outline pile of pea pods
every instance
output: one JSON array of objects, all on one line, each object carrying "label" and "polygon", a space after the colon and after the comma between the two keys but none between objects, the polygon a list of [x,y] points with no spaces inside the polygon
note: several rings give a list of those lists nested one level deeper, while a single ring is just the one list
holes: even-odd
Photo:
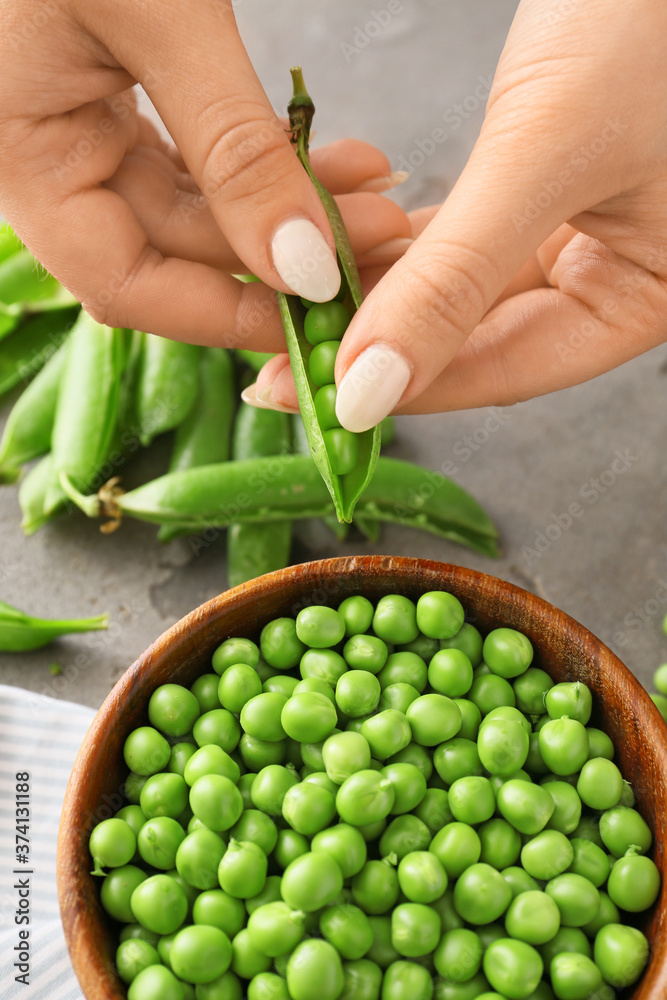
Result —
[{"label": "pile of pea pods", "polygon": [[653,836],[615,762],[613,741],[592,723],[593,697],[585,683],[556,682],[533,662],[532,642],[514,628],[497,627],[484,636],[464,618],[464,608],[453,594],[432,590],[415,601],[389,593],[375,603],[358,594],[335,607],[312,606],[265,624],[257,643],[246,637],[229,637],[214,651],[210,667],[189,686],[161,684],[148,700],[146,720],[124,740],[126,805],[92,829],[89,845],[103,909],[118,923],[116,966],[132,1000],[535,1000],[611,1000],[640,977],[649,958],[649,943],[633,919],[654,904],[660,891],[660,872],[649,856]]},{"label": "pile of pea pods", "polygon": [[[367,538],[377,541],[382,520],[407,524],[456,541],[490,555],[497,555],[497,530],[473,497],[447,478],[413,464],[376,456],[380,429],[365,436],[374,451],[344,440],[345,462],[335,465],[334,484],[322,479],[321,455],[314,460],[313,434],[331,447],[332,414],[318,409],[299,418],[238,403],[240,390],[251,381],[267,355],[185,344],[133,330],[109,328],[96,323],[49,274],[45,274],[7,225],[0,229],[0,394],[25,386],[10,411],[0,442],[0,482],[18,484],[23,530],[30,535],[63,512],[75,510],[72,498],[91,516],[110,516],[105,529],[115,526],[123,513],[157,523],[161,541],[214,528],[227,528],[228,581],[233,585],[289,564],[294,522],[304,518],[321,517],[340,541],[351,526],[338,520],[337,496],[348,517]],[[167,474],[124,494],[117,483],[127,461],[164,433],[173,437]],[[327,313],[338,323],[346,308],[337,300],[316,309],[322,329],[332,330]],[[386,444],[394,434],[390,419],[382,427]],[[305,309],[296,298],[289,308]],[[353,468],[362,447],[360,470]]]}]

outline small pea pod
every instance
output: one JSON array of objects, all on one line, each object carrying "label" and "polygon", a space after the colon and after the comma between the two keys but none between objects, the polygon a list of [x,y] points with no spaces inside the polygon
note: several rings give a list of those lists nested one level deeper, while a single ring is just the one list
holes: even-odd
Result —
[{"label": "small pea pod", "polygon": [[140,442],[146,446],[158,435],[176,427],[186,418],[194,405],[198,389],[200,347],[148,334],[146,334],[137,390],[137,414]]},{"label": "small pea pod", "polygon": [[[69,497],[90,517],[110,517],[117,521],[125,514],[156,524],[187,524],[191,531],[201,531],[210,527],[226,527],[236,521],[243,523],[280,521],[326,516],[332,509],[328,491],[313,463],[306,457],[289,455],[270,458],[231,462],[166,475],[124,494],[114,479],[96,495],[84,496],[62,475],[61,482]],[[497,529],[479,504],[459,485],[440,474],[400,460],[381,458],[358,510],[362,516],[419,528],[435,535],[453,540],[490,556],[497,556]]]},{"label": "small pea pod", "polygon": [[[227,571],[229,587],[233,587],[263,574],[288,565],[292,538],[292,523],[286,520],[279,523],[235,523],[230,526],[227,537]],[[258,459],[288,454],[290,450],[290,420],[288,415],[273,410],[256,408],[242,402],[237,413],[232,444],[232,456],[234,460]]]},{"label": "small pea pod", "polygon": [[50,447],[59,387],[66,359],[66,345],[60,345],[54,352],[41,370],[20,396],[8,416],[0,442],[0,482],[12,482],[18,478],[22,465],[48,452]]},{"label": "small pea pod", "polygon": [[33,534],[42,526],[53,518],[53,514],[45,515],[45,505],[47,490],[53,481],[52,468],[52,457],[49,453],[44,456],[29,470],[20,483],[18,495],[19,504],[22,512],[21,526],[24,533],[29,536]]},{"label": "small pea pod", "polygon": [[77,308],[48,312],[35,316],[20,324],[16,330],[0,341],[0,396],[22,382],[27,383],[45,364],[66,338],[78,313]]},{"label": "small pea pod", "polygon": [[0,651],[19,652],[34,650],[46,645],[55,639],[64,635],[98,630],[108,628],[108,614],[82,619],[62,620],[43,619],[32,617],[5,603],[0,601]]},{"label": "small pea pod", "polygon": [[59,480],[60,473],[66,473],[76,485],[85,490],[89,486],[107,454],[116,426],[121,375],[127,355],[127,331],[99,325],[82,309],[68,341],[66,361],[59,389],[52,438],[52,482],[46,493],[45,513],[50,514],[57,510],[65,499]]},{"label": "small pea pod", "polygon": [[75,298],[52,276],[45,271],[25,247],[0,260],[0,338],[5,336],[14,329],[23,318],[33,313],[74,307],[78,305]]},{"label": "small pea pod", "polygon": [[[334,427],[322,428],[315,403],[315,393],[327,383],[316,384],[312,376],[311,354],[326,345],[309,343],[304,328],[306,308],[298,297],[278,293],[278,302],[288,347],[291,366],[311,454],[332,498],[336,515],[341,522],[350,522],[357,502],[370,482],[380,450],[380,426],[356,435]],[[345,305],[351,314],[361,306],[363,295],[353,251],[341,216],[335,201],[313,172],[309,157],[309,135],[314,109],[313,103],[306,91],[300,67],[292,72],[294,95],[288,107],[293,140],[298,158],[316,188],[326,211],[333,232],[345,296]],[[341,471],[336,472],[325,434],[341,434],[353,438],[352,463],[336,464]]]},{"label": "small pea pod", "polygon": [[[169,468],[170,472],[227,461],[230,456],[232,423],[235,406],[235,376],[233,363],[229,352],[224,349],[208,347],[201,350],[199,360],[199,389],[195,403],[189,414],[176,430]],[[176,528],[163,525],[158,534],[159,541],[167,542],[184,532]]]}]

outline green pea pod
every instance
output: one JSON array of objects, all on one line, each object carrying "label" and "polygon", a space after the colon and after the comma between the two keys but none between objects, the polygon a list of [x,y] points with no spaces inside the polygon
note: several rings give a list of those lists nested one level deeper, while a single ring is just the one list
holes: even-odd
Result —
[{"label": "green pea pod", "polygon": [[80,489],[87,489],[106,456],[112,440],[117,420],[119,393],[122,369],[127,355],[127,331],[99,325],[83,309],[69,337],[65,365],[59,389],[52,438],[52,482],[47,490],[44,513],[49,514],[55,512],[65,499],[59,480],[60,473],[66,473]]},{"label": "green pea pod", "polygon": [[9,224],[7,222],[0,224],[0,263],[23,248],[22,243]]},{"label": "green pea pod", "polygon": [[198,390],[200,347],[148,334],[145,343],[137,390],[137,412],[140,442],[146,446],[158,435],[175,428],[186,418],[194,405]]},{"label": "green pea pod", "polygon": [[22,512],[21,526],[25,534],[29,536],[33,534],[43,525],[53,518],[53,514],[45,514],[45,503],[47,490],[53,481],[52,468],[52,458],[50,453],[44,456],[29,470],[20,483],[18,495],[19,504]]},{"label": "green pea pod", "polygon": [[27,383],[44,365],[65,340],[78,313],[77,308],[44,313],[31,318],[21,324],[12,334],[0,341],[0,396],[22,382]]},{"label": "green pea pod", "polygon": [[[331,510],[330,495],[315,466],[306,456],[287,456],[231,462],[168,474],[127,493],[111,482],[96,495],[84,497],[63,474],[61,482],[69,497],[90,517],[106,516],[118,520],[124,514],[156,524],[186,524],[193,532],[212,527],[226,527],[235,522],[244,523],[279,521],[326,516]],[[440,474],[400,460],[380,458],[358,512],[374,519],[415,527],[459,543],[491,556],[498,555],[497,529],[479,504],[459,485]]]},{"label": "green pea pod", "polygon": [[46,645],[55,639],[66,634],[86,632],[108,628],[108,614],[82,619],[62,620],[43,619],[32,617],[0,601],[0,651],[19,652],[34,650]]},{"label": "green pea pod", "polygon": [[[293,450],[294,454],[305,456],[311,456],[303,420],[301,415],[294,415],[292,419],[293,433]],[[334,535],[339,542],[345,541],[349,534],[349,524],[345,522],[340,522],[333,512],[321,518],[323,522],[326,526]]]},{"label": "green pea pod", "polygon": [[[236,523],[231,525],[227,537],[227,571],[229,587],[233,587],[263,574],[288,565],[292,539],[292,523],[286,520],[279,523]],[[232,456],[234,460],[258,459],[289,454],[290,449],[290,419],[287,414],[268,409],[262,409],[242,403],[236,415],[232,444]]]},{"label": "green pea pod", "polygon": [[[314,396],[317,389],[310,376],[308,362],[312,348],[305,336],[303,327],[306,311],[298,297],[278,293],[278,302],[286,337],[291,366],[311,454],[332,498],[336,515],[341,522],[351,522],[355,506],[369,484],[379,455],[381,434],[379,426],[358,435],[359,457],[356,467],[345,475],[334,474],[314,405]],[[325,208],[335,240],[338,262],[346,287],[346,304],[352,313],[360,307],[363,295],[353,251],[335,200],[318,179],[311,168],[308,149],[310,128],[314,111],[313,103],[306,91],[300,67],[291,71],[295,93],[288,107],[293,139],[298,157],[316,189]]]},{"label": "green pea pod", "polygon": [[22,465],[44,454],[49,451],[59,388],[66,357],[66,345],[60,345],[41,370],[20,396],[8,416],[0,442],[0,482],[13,482],[18,478]]},{"label": "green pea pod", "polygon": [[41,312],[78,306],[76,299],[52,276],[45,271],[25,247],[0,260],[0,338],[5,336],[18,325],[22,318],[33,312]]},{"label": "green pea pod", "polygon": [[[235,373],[230,353],[224,349],[208,347],[201,350],[199,360],[199,391],[193,408],[175,432],[174,444],[169,467],[170,472],[227,461],[230,456],[232,422],[235,408]],[[159,541],[167,542],[184,533],[182,529],[163,525],[158,534]]]}]

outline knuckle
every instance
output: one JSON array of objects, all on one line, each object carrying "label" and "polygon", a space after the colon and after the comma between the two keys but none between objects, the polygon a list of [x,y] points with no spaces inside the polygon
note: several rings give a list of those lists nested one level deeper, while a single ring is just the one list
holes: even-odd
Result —
[{"label": "knuckle", "polygon": [[[201,173],[201,191],[209,201],[221,197],[228,202],[252,195],[260,195],[268,201],[272,199],[275,185],[286,179],[291,171],[293,164],[286,156],[285,133],[280,124],[259,115],[255,107],[239,121],[228,127],[214,127],[213,137],[203,158]],[[224,117],[218,108],[217,118]],[[214,112],[210,111],[206,117],[212,117]]]},{"label": "knuckle", "polygon": [[115,270],[107,276],[105,282],[82,299],[82,306],[92,317],[97,322],[110,327],[133,327],[133,297],[135,288],[139,285],[145,287],[150,281],[152,273],[161,265],[163,258],[154,248],[147,244],[142,249],[131,266],[120,270]]}]

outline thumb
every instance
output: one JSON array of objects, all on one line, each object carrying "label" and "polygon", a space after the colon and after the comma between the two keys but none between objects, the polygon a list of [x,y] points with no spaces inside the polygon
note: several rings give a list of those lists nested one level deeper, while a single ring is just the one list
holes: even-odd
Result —
[{"label": "thumb", "polygon": [[[132,0],[99,0],[95,5],[80,4],[84,18],[118,61],[144,86],[186,163],[216,221],[234,251],[261,280],[275,288],[321,302],[333,298],[341,286],[334,241],[326,213],[256,75],[238,33],[231,0],[207,0],[194,4],[176,0],[137,4]],[[183,207],[184,213],[198,212],[190,203]],[[291,81],[286,73],[286,96]]]},{"label": "thumb", "polygon": [[557,225],[577,212],[576,199],[583,194],[558,180],[561,159],[571,156],[565,148],[556,153],[547,128],[540,130],[494,127],[493,133],[483,132],[459,181],[436,216],[402,258],[374,288],[348,327],[336,360],[337,416],[344,428],[359,432],[377,424],[400,403],[404,405],[422,393],[447,365],[519,269]]}]

